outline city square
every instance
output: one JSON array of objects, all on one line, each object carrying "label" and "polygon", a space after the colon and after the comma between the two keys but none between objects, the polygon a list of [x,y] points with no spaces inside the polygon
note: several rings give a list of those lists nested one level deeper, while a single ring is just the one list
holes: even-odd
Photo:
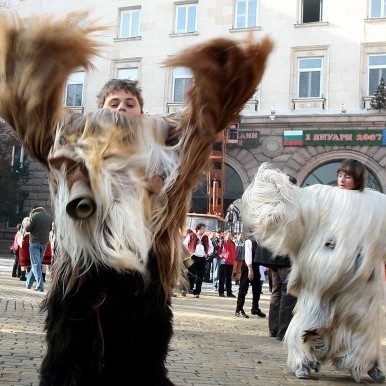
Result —
[{"label": "city square", "polygon": [[[300,385],[304,386],[319,385],[327,386],[356,384],[349,375],[335,370],[331,365],[323,366],[320,373],[312,373],[312,380],[298,380],[286,367],[286,351],[283,343],[268,335],[267,318],[252,317],[248,319],[238,318],[234,316],[236,299],[219,297],[207,283],[203,289],[202,296],[198,299],[188,294],[186,298],[179,295],[173,299],[174,323],[174,332],[167,360],[167,367],[171,380],[177,385],[189,385],[193,386],[216,385],[232,386],[241,385],[259,386],[274,385]],[[34,386],[38,384],[38,372],[45,350],[45,335],[43,329],[44,316],[39,311],[39,304],[45,295],[25,288],[22,282],[11,276],[12,258],[0,258],[0,386]],[[264,312],[268,310],[270,296],[266,282],[261,299],[261,307]],[[386,355],[386,327],[384,327],[382,340],[383,354]],[[374,384],[367,377],[360,384]],[[251,294],[247,295],[246,312],[251,300]]]}]

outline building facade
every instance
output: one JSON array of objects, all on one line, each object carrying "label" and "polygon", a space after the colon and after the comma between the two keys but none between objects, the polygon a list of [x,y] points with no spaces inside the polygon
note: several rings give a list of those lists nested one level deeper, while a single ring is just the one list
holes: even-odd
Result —
[{"label": "building facade", "polygon": [[[3,7],[16,9],[22,19],[32,14],[51,14],[56,18],[73,11],[88,11],[91,18],[108,27],[94,37],[104,43],[100,56],[94,59],[95,71],[88,73],[81,69],[70,76],[62,101],[70,108],[85,112],[95,109],[97,93],[109,78],[131,78],[140,81],[145,101],[145,112],[151,114],[166,114],[178,111],[184,107],[184,92],[191,82],[191,75],[186,68],[169,69],[162,65],[166,59],[186,47],[214,37],[226,37],[241,41],[252,37],[257,40],[269,35],[275,46],[262,81],[253,98],[246,104],[240,120],[228,129],[225,149],[226,175],[224,206],[239,198],[254,176],[261,162],[270,162],[285,172],[296,176],[300,185],[335,182],[337,162],[346,158],[354,158],[365,163],[369,172],[369,186],[386,192],[386,155],[385,112],[370,109],[370,101],[386,71],[386,6],[383,1],[371,0],[226,0],[109,0],[84,0],[80,2],[64,0],[15,0],[3,2]],[[195,196],[206,201],[204,186]],[[36,194],[31,186],[31,198]]]}]

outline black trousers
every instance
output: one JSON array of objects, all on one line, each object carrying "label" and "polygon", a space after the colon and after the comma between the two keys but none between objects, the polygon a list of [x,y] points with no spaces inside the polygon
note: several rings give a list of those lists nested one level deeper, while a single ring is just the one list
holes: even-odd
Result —
[{"label": "black trousers", "polygon": [[285,334],[293,315],[293,310],[296,304],[297,298],[287,293],[288,275],[290,271],[290,268],[278,268],[272,271],[272,292],[270,300],[269,317],[268,322],[270,333],[273,334],[282,339]]},{"label": "black trousers", "polygon": [[218,268],[218,286],[219,294],[224,294],[224,286],[225,284],[226,291],[228,296],[233,294],[232,293],[232,279],[233,265],[220,264]]},{"label": "black trousers", "polygon": [[193,255],[192,258],[194,260],[194,264],[188,269],[188,277],[190,289],[190,291],[192,291],[194,295],[199,295],[201,292],[202,284],[205,272],[206,263],[207,261],[205,257],[201,257]]},{"label": "black trousers", "polygon": [[18,252],[14,253],[14,258],[15,256],[12,272],[12,277],[20,277],[21,273],[21,269],[19,265],[18,264]]},{"label": "black trousers", "polygon": [[241,275],[238,295],[237,300],[237,305],[236,312],[242,311],[245,303],[245,298],[248,292],[249,287],[250,283],[252,287],[252,305],[251,310],[259,310],[259,302],[262,288],[262,284],[261,282],[259,264],[257,263],[252,263],[252,269],[254,273],[254,277],[252,281],[249,280],[248,275],[248,265],[244,264],[241,271]]}]

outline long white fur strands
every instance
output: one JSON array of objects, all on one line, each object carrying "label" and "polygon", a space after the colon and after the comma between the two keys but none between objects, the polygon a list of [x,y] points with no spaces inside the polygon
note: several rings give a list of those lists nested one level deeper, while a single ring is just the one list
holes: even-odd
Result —
[{"label": "long white fur strands", "polygon": [[[52,182],[57,187],[54,198],[56,215],[63,220],[57,224],[57,237],[61,240],[66,253],[71,258],[72,266],[85,270],[93,264],[102,264],[121,271],[128,269],[144,273],[148,252],[152,244],[152,233],[149,227],[150,216],[150,200],[144,188],[150,176],[161,171],[165,177],[164,190],[169,188],[174,179],[178,165],[178,159],[174,148],[162,146],[162,125],[167,127],[168,121],[160,117],[145,117],[128,119],[120,114],[113,114],[106,110],[98,110],[85,117],[79,117],[85,129],[77,135],[59,131],[56,135],[56,140],[49,156],[50,165],[57,159],[64,157],[70,158],[76,162],[81,159],[89,173],[91,189],[95,195],[97,210],[94,216],[88,221],[78,222],[66,215],[66,204],[69,200],[65,169],[51,166]],[[142,205],[147,201],[148,205]]]},{"label": "long white fur strands", "polygon": [[318,185],[302,188],[295,186],[288,181],[288,176],[267,164],[263,164],[242,198],[244,226],[248,227],[259,242],[277,254],[291,256],[292,266],[288,286],[289,292],[298,297],[295,313],[284,339],[288,349],[288,365],[293,370],[302,365],[317,369],[321,363],[331,360],[337,369],[349,371],[357,382],[377,363],[381,366],[382,360],[380,338],[384,317],[385,293],[384,264],[386,256],[386,197],[380,193],[366,188],[363,192],[345,190],[330,186]]}]

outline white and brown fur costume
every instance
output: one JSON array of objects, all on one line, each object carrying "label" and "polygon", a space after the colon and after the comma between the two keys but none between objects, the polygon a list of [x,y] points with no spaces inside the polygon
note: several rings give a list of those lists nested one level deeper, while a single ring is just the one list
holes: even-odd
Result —
[{"label": "white and brown fur costume", "polygon": [[[0,18],[0,114],[14,129],[30,155],[40,161],[47,169],[54,210],[58,253],[52,288],[44,303],[48,349],[41,368],[41,385],[127,385],[135,373],[136,385],[171,385],[164,365],[172,332],[172,314],[170,304],[170,292],[179,275],[182,247],[179,235],[191,198],[191,193],[207,167],[212,146],[218,133],[237,117],[244,104],[253,94],[262,76],[266,60],[273,47],[268,38],[260,43],[250,41],[243,44],[219,38],[186,50],[167,62],[167,66],[187,66],[194,73],[194,84],[189,93],[187,108],[176,123],[160,117],[144,116],[129,118],[102,109],[83,116],[72,115],[62,109],[63,88],[70,73],[80,67],[90,68],[92,56],[98,54],[99,46],[90,34],[101,29],[88,22],[81,27],[83,15],[72,14],[59,21],[46,18],[32,18],[23,24],[4,14]],[[88,214],[71,214],[67,205],[77,182],[89,189],[85,203],[92,204]],[[154,194],[149,187],[149,178],[161,170],[165,178],[162,192]]]},{"label": "white and brown fur costume", "polygon": [[264,162],[242,198],[244,225],[252,229],[254,237],[263,245],[278,255],[290,255],[292,265],[287,291],[298,297],[295,313],[284,339],[288,349],[288,365],[293,370],[300,366],[318,369],[320,363],[332,361],[337,369],[349,371],[357,382],[376,364],[381,365],[381,329],[384,318],[385,287],[383,263],[386,259],[386,196],[369,188],[363,191],[345,190],[330,186],[318,185],[302,188],[289,183],[288,176]]}]

